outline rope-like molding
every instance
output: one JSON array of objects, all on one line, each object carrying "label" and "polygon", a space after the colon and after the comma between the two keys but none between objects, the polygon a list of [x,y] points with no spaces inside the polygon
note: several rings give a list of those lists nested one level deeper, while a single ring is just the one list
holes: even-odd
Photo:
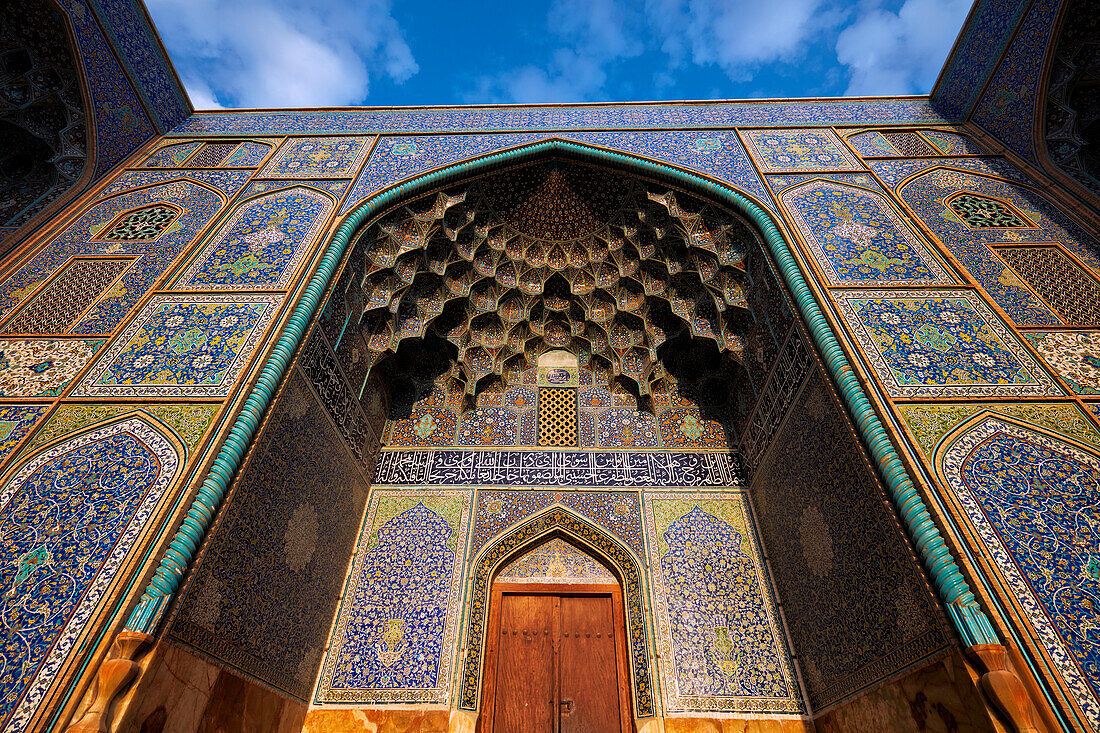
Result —
[{"label": "rope-like molding", "polygon": [[747,215],[761,231],[864,444],[870,454],[954,624],[967,645],[999,642],[912,482],[787,245],[770,215],[742,194],[694,174],[643,159],[559,139],[553,139],[467,161],[411,179],[362,203],[339,227],[277,341],[213,465],[125,628],[153,634],[219,507],[270,402],[306,332],[350,242],[361,225],[398,201],[476,174],[481,175],[501,167],[553,155],[596,162],[670,182],[719,201]]}]

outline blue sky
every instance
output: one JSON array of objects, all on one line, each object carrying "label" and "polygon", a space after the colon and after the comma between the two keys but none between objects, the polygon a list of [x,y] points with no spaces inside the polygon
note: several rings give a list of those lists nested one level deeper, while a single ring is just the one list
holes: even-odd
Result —
[{"label": "blue sky", "polygon": [[390,2],[386,0],[146,0],[151,13],[196,108],[576,102],[860,95],[920,94],[929,92],[971,5],[971,0],[867,0],[855,3],[824,0],[494,0],[483,2]]}]

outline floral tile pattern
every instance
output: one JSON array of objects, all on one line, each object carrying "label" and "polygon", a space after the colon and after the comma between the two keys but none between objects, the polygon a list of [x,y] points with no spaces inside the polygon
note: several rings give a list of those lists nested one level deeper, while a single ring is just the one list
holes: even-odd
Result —
[{"label": "floral tile pattern", "polygon": [[944,450],[941,471],[1036,632],[1037,637],[1093,727],[1100,727],[1100,654],[1092,640],[1096,627],[1095,599],[1100,591],[1100,559],[1096,550],[1100,537],[1094,519],[1100,509],[1100,461],[1095,454],[1083,451],[1056,438],[991,417],[968,429]]},{"label": "floral tile pattern", "polygon": [[798,713],[803,710],[801,696],[785,645],[744,496],[738,495],[692,494],[648,494],[645,499],[646,530],[651,555],[650,566],[666,711],[708,710],[734,712]]},{"label": "floral tile pattern", "polygon": [[1076,394],[1094,395],[1100,394],[1100,332],[1090,331],[1031,331],[1022,333],[1051,369],[1068,384]]},{"label": "floral tile pattern", "polygon": [[222,397],[227,396],[275,317],[282,295],[163,295],[154,297],[87,375],[75,393],[80,396],[116,397],[125,396],[171,396]]},{"label": "floral tile pattern", "polygon": [[966,291],[893,290],[889,291],[846,291],[833,294],[844,318],[888,393],[894,397],[992,396],[997,395],[1032,396],[1060,395],[1059,389],[1017,339],[973,292]]},{"label": "floral tile pattern", "polygon": [[862,285],[871,286],[956,284],[944,267],[883,196],[865,189],[846,186],[836,182],[816,180],[785,191],[780,198],[830,285]]},{"label": "floral tile pattern", "polygon": [[362,137],[326,137],[294,139],[285,143],[263,169],[259,175],[271,178],[344,178],[355,176],[369,152],[372,138]]},{"label": "floral tile pattern", "polygon": [[331,198],[317,191],[295,186],[242,204],[183,274],[174,287],[178,289],[219,290],[270,289],[286,288],[317,238],[335,204]]},{"label": "floral tile pattern", "polygon": [[865,170],[863,166],[855,155],[850,152],[833,132],[828,130],[754,130],[741,133],[747,149],[764,173],[788,171],[810,170],[814,171],[837,170]]},{"label": "floral tile pattern", "polygon": [[59,395],[95,355],[103,344],[103,340],[1,340],[0,345],[0,397],[38,397]]}]

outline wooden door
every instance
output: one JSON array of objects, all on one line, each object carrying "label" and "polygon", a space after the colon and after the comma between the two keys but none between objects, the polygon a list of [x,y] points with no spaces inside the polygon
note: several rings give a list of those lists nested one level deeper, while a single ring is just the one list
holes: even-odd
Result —
[{"label": "wooden door", "polygon": [[568,596],[560,598],[560,618],[561,634],[560,649],[559,706],[560,733],[602,733],[618,731],[621,726],[616,674],[616,655],[611,596]]},{"label": "wooden door", "polygon": [[626,682],[625,635],[620,594],[595,585],[599,592],[583,592],[582,587],[538,586],[527,584],[496,584],[492,599],[483,704],[482,729],[488,733],[611,733],[630,730],[629,694]]}]

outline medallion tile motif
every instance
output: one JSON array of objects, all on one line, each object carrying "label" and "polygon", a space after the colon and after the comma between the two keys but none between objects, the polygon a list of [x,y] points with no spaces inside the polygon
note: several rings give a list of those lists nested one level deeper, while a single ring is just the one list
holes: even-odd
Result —
[{"label": "medallion tile motif", "polygon": [[353,177],[358,171],[369,151],[372,137],[325,137],[296,139],[285,142],[259,174],[264,177],[285,178],[330,178]]},{"label": "medallion tile motif", "polygon": [[1075,393],[1089,395],[1100,394],[1100,332],[1092,331],[1059,331],[1037,332],[1023,332],[1023,335],[1055,373],[1065,381]]},{"label": "medallion tile motif", "polygon": [[802,713],[801,695],[779,626],[778,618],[744,496],[654,494],[645,496],[646,526],[651,556],[650,567],[666,712],[700,711]]},{"label": "medallion tile motif", "polygon": [[315,703],[448,703],[450,699],[458,612],[466,534],[471,514],[471,493],[455,491],[424,494],[410,492],[374,491],[315,696]]},{"label": "medallion tile motif", "polygon": [[764,173],[788,171],[864,170],[864,166],[844,145],[834,133],[828,130],[754,130],[741,133],[747,149]]},{"label": "medallion tile motif", "polygon": [[335,205],[332,199],[319,192],[301,187],[275,192],[245,203],[237,210],[176,283],[175,288],[206,290],[282,289],[287,288]]},{"label": "medallion tile motif", "polygon": [[1100,537],[1094,519],[1100,509],[1100,459],[1056,438],[990,417],[962,434],[944,450],[941,471],[1020,605],[1066,685],[1094,727],[1100,727],[1100,673],[1100,652],[1093,640],[1097,629],[1095,600],[1100,593]]},{"label": "medallion tile motif", "polygon": [[0,397],[38,397],[59,395],[92,358],[103,344],[102,340],[0,340]]},{"label": "medallion tile motif", "polygon": [[153,298],[92,369],[78,388],[75,395],[104,397],[155,396],[223,397],[228,395],[275,316],[282,295],[163,295]]},{"label": "medallion tile motif", "polygon": [[894,397],[993,396],[1035,396],[1060,395],[1060,390],[1016,338],[974,293],[966,291],[936,291],[899,290],[895,291],[849,291],[833,293],[842,315],[888,393]]},{"label": "medallion tile motif", "polygon": [[784,192],[780,198],[811,251],[830,285],[931,285],[955,283],[929,249],[905,223],[885,198],[872,192],[827,181],[814,181]]},{"label": "medallion tile motif", "polygon": [[170,443],[141,419],[130,419],[73,438],[34,457],[13,476],[0,494],[0,531],[5,540],[0,548],[0,562],[5,568],[5,592],[0,595],[0,610],[5,620],[4,644],[0,648],[0,725],[6,731],[25,730],[100,604],[117,579],[118,572],[175,477],[181,459]]}]

